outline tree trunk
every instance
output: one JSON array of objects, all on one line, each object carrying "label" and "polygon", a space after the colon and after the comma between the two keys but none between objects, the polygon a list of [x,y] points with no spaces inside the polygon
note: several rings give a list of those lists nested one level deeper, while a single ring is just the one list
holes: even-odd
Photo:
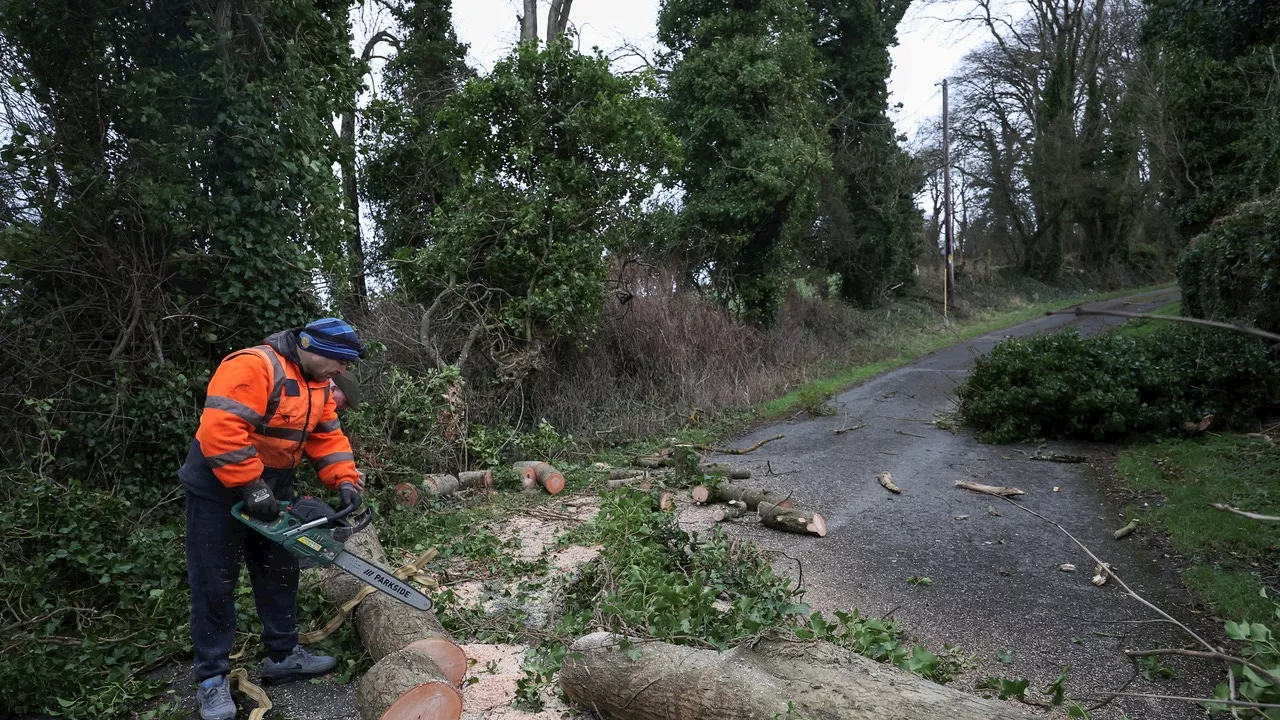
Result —
[{"label": "tree trunk", "polygon": [[480,470],[478,471],[463,471],[458,474],[459,484],[464,489],[482,489],[488,492],[493,490],[493,473],[489,470]]},{"label": "tree trunk", "polygon": [[357,702],[362,720],[457,720],[462,714],[462,696],[444,676],[430,657],[412,648],[404,648],[381,659],[361,678],[357,690]]},{"label": "tree trunk", "polygon": [[572,4],[572,0],[552,0],[548,16],[547,39],[549,45],[555,38],[564,33],[567,27],[570,9]]},{"label": "tree trunk", "polygon": [[[376,662],[410,645],[430,657],[438,671],[455,685],[460,684],[466,673],[467,665],[465,654],[451,639],[432,612],[416,610],[381,592],[375,591],[359,603],[353,614],[362,643]],[[342,571],[330,567],[325,573],[320,587],[325,598],[336,605],[341,605],[354,597],[366,584]],[[388,568],[387,558],[371,525],[345,542],[345,549],[375,565]]]},{"label": "tree trunk", "polygon": [[523,0],[524,13],[521,17],[521,34],[520,38],[521,42],[536,41],[538,37],[537,28],[537,0]]},{"label": "tree trunk", "polygon": [[422,487],[429,494],[437,496],[450,495],[458,491],[461,487],[459,479],[453,475],[447,474],[428,474],[424,476]]},{"label": "tree trunk", "polygon": [[605,717],[623,720],[759,720],[774,717],[800,717],[825,720],[1030,720],[1034,717],[1013,703],[984,700],[928,681],[892,666],[881,664],[831,644],[764,641],[751,650],[741,647],[725,652],[676,646],[660,642],[632,640],[641,657],[632,661],[618,643],[621,637],[599,631],[576,640],[566,658],[558,679],[568,699]]}]

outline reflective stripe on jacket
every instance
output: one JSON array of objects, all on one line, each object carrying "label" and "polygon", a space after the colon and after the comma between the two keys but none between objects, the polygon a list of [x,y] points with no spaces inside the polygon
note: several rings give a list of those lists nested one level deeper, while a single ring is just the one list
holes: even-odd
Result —
[{"label": "reflective stripe on jacket", "polygon": [[329,382],[308,381],[297,363],[269,344],[234,352],[222,361],[210,382],[196,437],[205,460],[222,485],[233,488],[257,480],[266,469],[294,469],[305,454],[326,487],[335,488],[343,481],[359,482],[350,443],[342,432]]}]

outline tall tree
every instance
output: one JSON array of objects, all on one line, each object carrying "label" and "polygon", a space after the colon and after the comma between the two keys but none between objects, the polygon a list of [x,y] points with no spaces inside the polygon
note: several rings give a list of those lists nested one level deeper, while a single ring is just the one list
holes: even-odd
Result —
[{"label": "tall tree", "polygon": [[785,238],[808,232],[813,216],[814,179],[828,166],[825,133],[819,125],[820,110],[816,100],[819,75],[813,49],[810,15],[802,0],[664,0],[659,14],[658,37],[668,50],[661,62],[667,74],[667,116],[683,147],[682,165],[676,175],[684,191],[682,204],[683,236],[689,244],[684,256],[706,260],[704,266],[722,300],[756,323],[769,324],[776,314],[789,257]]},{"label": "tall tree", "polygon": [[400,249],[426,246],[434,236],[433,212],[459,180],[450,155],[440,143],[436,114],[450,96],[457,92],[471,74],[464,61],[467,47],[456,39],[449,2],[438,0],[399,0],[389,5],[396,23],[396,51],[383,68],[383,96],[370,103],[364,132],[362,189],[374,221],[376,238],[372,261],[384,265]]},{"label": "tall tree", "polygon": [[471,340],[502,343],[519,352],[561,340],[584,340],[597,328],[604,295],[605,255],[612,228],[636,213],[655,186],[676,143],[663,126],[654,104],[652,78],[613,76],[603,55],[581,55],[564,36],[545,46],[523,42],[487,76],[474,79],[448,100],[439,114],[439,137],[458,178],[430,219],[435,233],[421,248],[399,253],[398,276],[410,295],[434,306],[437,299],[466,296],[459,311],[472,318]]},{"label": "tall tree", "polygon": [[892,69],[889,49],[897,43],[896,30],[911,0],[808,0],[815,17],[814,35],[822,76],[822,96],[827,108],[834,172],[824,183],[829,189],[823,193],[816,255],[831,273],[839,274],[841,296],[866,304],[880,300],[888,288],[906,284],[913,278],[914,264],[920,249],[922,218],[913,201],[923,178],[901,143],[887,112],[887,82]]}]

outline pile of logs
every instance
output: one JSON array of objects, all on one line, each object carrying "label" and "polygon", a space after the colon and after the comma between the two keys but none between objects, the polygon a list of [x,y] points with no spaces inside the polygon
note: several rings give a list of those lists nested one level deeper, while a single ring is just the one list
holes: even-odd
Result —
[{"label": "pile of logs", "polygon": [[[402,505],[414,507],[427,498],[451,496],[461,491],[473,490],[485,493],[493,493],[495,481],[495,470],[475,470],[461,472],[457,474],[426,474],[420,483],[400,483],[395,486],[396,499]],[[512,479],[517,480],[523,490],[532,490],[541,487],[550,495],[559,494],[565,488],[565,477],[559,470],[547,463],[538,461],[521,461],[513,464],[510,468],[499,471],[503,480]]]},{"label": "pile of logs", "polygon": [[826,522],[820,513],[796,508],[791,499],[766,490],[729,484],[719,485],[699,485],[690,490],[694,503],[703,504],[722,501],[727,505],[716,510],[713,516],[717,523],[740,517],[747,512],[754,511],[758,513],[762,524],[775,530],[825,537],[827,530]]},{"label": "pile of logs", "polygon": [[[360,601],[353,613],[361,641],[375,662],[359,682],[357,696],[362,720],[458,719],[462,711],[461,685],[467,670],[467,659],[461,648],[453,641],[432,612],[417,610],[382,593],[374,592]],[[365,584],[335,568],[324,575],[320,588],[327,600],[341,606],[359,593]],[[371,525],[345,542],[346,549],[376,565],[388,567],[386,556]]]}]

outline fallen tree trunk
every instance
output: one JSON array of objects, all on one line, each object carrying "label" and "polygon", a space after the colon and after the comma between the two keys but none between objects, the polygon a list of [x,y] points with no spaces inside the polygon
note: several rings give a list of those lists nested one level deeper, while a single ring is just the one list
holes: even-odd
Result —
[{"label": "fallen tree trunk", "polygon": [[459,479],[453,475],[449,474],[425,474],[422,485],[424,490],[429,494],[437,496],[447,495],[451,495],[457,492],[461,487]]},{"label": "fallen tree trunk", "polygon": [[554,467],[544,462],[536,461],[522,461],[514,464],[518,468],[532,470],[537,484],[542,486],[549,494],[556,495],[564,489],[565,483],[564,475]]},{"label": "fallen tree trunk", "polygon": [[514,471],[519,474],[520,483],[522,490],[531,490],[537,486],[536,473],[533,468],[527,467],[521,467],[518,463],[513,466]]},{"label": "fallen tree trunk", "polygon": [[827,530],[825,519],[817,512],[792,508],[786,508],[766,502],[761,502],[757,508],[762,524],[774,529],[795,533],[813,535],[819,537],[825,537]]},{"label": "fallen tree trunk", "polygon": [[614,489],[621,487],[639,487],[643,489],[648,489],[649,484],[645,475],[636,474],[632,476],[613,479],[606,482],[607,487]]},{"label": "fallen tree trunk", "polygon": [[735,469],[726,463],[705,463],[699,466],[699,471],[705,475],[727,477],[731,479],[750,479],[751,473],[750,469]]},{"label": "fallen tree trunk", "polygon": [[751,650],[744,646],[723,652],[632,639],[641,656],[633,661],[614,634],[599,632],[578,639],[567,654],[558,680],[570,700],[601,715],[618,720],[756,720],[773,717],[803,717],[830,720],[1031,720],[1034,716],[1012,703],[986,700],[932,682],[886,664],[882,664],[830,644],[763,641]]},{"label": "fallen tree trunk", "polygon": [[364,674],[357,687],[357,702],[362,720],[457,720],[462,714],[462,697],[430,657],[412,648],[404,648],[381,659]]},{"label": "fallen tree trunk", "polygon": [[700,485],[692,489],[691,496],[694,501],[700,504],[717,501],[726,501],[734,500],[744,503],[748,509],[755,510],[760,502],[767,502],[783,508],[789,508],[793,506],[792,500],[772,492],[760,489],[733,485],[725,485],[719,488]]},{"label": "fallen tree trunk", "polygon": [[463,471],[458,474],[459,484],[464,489],[482,489],[487,492],[492,491],[493,487],[493,472],[490,470],[479,470],[477,471]]},{"label": "fallen tree trunk", "polygon": [[[416,610],[381,592],[374,592],[362,600],[352,613],[362,642],[375,662],[409,646],[431,658],[438,670],[455,685],[461,684],[467,669],[465,653],[454,643],[432,612]],[[338,606],[354,597],[366,584],[344,572],[331,568],[322,576],[321,589],[326,599]],[[390,565],[371,525],[345,542],[346,550],[382,567]]]}]

